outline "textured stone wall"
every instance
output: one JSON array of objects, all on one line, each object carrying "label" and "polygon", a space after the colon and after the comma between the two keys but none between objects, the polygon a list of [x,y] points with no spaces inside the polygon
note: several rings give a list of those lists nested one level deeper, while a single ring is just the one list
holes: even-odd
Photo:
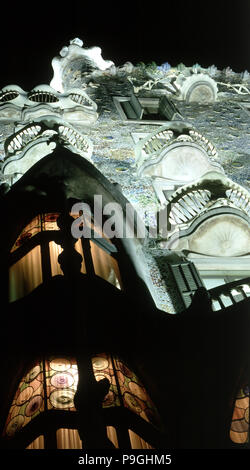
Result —
[{"label": "textured stone wall", "polygon": [[[206,70],[202,68],[202,73],[210,76],[217,82],[218,90],[216,102],[207,104],[203,103],[187,103],[179,99],[175,94],[170,92],[158,78],[162,78],[164,73],[181,73],[189,75],[198,71],[198,65],[188,69],[181,65],[175,69],[168,67],[159,68],[142,65],[135,67],[130,63],[118,68],[113,65],[110,69],[103,71],[89,71],[83,67],[81,60],[71,65],[64,74],[65,82],[65,89],[73,86],[84,89],[91,98],[97,104],[99,116],[97,121],[90,126],[80,126],[75,122],[76,127],[93,142],[92,163],[112,182],[119,185],[121,191],[142,217],[145,222],[146,226],[155,226],[154,212],[159,205],[149,177],[137,177],[135,165],[135,144],[132,134],[148,134],[159,127],[155,124],[145,124],[124,122],[117,111],[112,96],[129,96],[132,92],[135,85],[139,88],[138,96],[145,97],[158,97],[165,93],[173,100],[183,117],[187,121],[214,144],[218,152],[217,160],[223,167],[227,175],[233,180],[249,190],[250,186],[250,130],[249,126],[250,110],[250,94],[245,91],[250,89],[250,76],[247,72],[240,74],[233,73],[230,69],[219,71],[213,66]],[[152,294],[157,305],[160,309],[173,313],[181,309],[181,304],[176,292],[175,286],[167,267],[166,260],[166,250],[160,250],[157,240],[146,241],[143,252],[148,266],[153,288]],[[17,127],[22,127],[25,123],[4,122],[0,120],[0,158],[4,159],[4,142],[7,136],[11,135]],[[240,82],[243,86],[244,94],[240,94],[231,86]],[[148,87],[144,84],[151,79],[152,83]]]}]

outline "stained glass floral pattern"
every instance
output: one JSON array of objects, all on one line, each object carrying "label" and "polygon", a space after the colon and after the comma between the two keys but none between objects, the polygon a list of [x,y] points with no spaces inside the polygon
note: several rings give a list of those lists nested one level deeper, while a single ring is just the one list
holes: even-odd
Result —
[{"label": "stained glass floral pattern", "polygon": [[58,213],[45,213],[47,214],[42,214],[41,218],[42,220],[42,229],[43,231],[52,230],[59,230],[59,228],[57,224],[57,220],[60,214]]},{"label": "stained glass floral pattern", "polygon": [[237,396],[235,401],[235,405],[232,419],[230,433],[230,437],[233,442],[240,444],[247,443],[249,440],[249,391],[248,387],[240,390]]},{"label": "stained glass floral pattern", "polygon": [[159,425],[159,419],[157,411],[144,387],[135,374],[129,369],[125,363],[118,359],[112,358],[106,354],[99,354],[92,359],[94,373],[97,381],[105,377],[110,381],[110,387],[109,392],[106,396],[103,403],[103,407],[119,406],[123,406],[135,413],[145,420],[156,425]]},{"label": "stained glass floral pattern", "polygon": [[118,389],[114,371],[112,363],[111,357],[104,353],[103,354],[99,354],[92,358],[92,364],[95,377],[97,381],[107,378],[110,383],[109,393],[105,396],[103,403],[103,407],[105,408],[109,407],[120,406],[120,402]]},{"label": "stained glass floral pattern", "polygon": [[136,413],[142,418],[147,421],[153,423],[151,424],[159,425],[159,418],[156,409],[145,388],[140,381],[136,375],[121,361],[117,359],[114,359],[114,363],[118,378],[123,401],[123,405],[127,408]]},{"label": "stained glass floral pattern", "polygon": [[17,249],[30,239],[35,235],[41,231],[41,219],[40,215],[38,215],[28,224],[27,224],[18,237],[11,250],[11,252],[15,251]]},{"label": "stained glass floral pattern", "polygon": [[77,388],[78,380],[78,371],[76,361],[72,359],[58,358],[53,358],[49,361],[46,361],[46,367],[45,365],[46,375],[46,385],[47,407],[49,409],[55,408],[56,409],[61,409],[75,411],[74,400],[74,396]]},{"label": "stained glass floral pattern", "polygon": [[59,230],[59,228],[56,221],[60,213],[48,213],[46,214],[38,215],[35,217],[27,224],[18,237],[11,250],[13,252],[29,240],[34,236],[42,231],[53,230]]},{"label": "stained glass floral pattern", "polygon": [[61,409],[75,411],[73,399],[76,391],[78,380],[78,372],[76,362],[77,361],[63,358],[51,358],[50,360],[46,360],[38,363],[33,367],[21,381],[11,406],[4,430],[4,435],[9,438],[14,436],[16,432],[20,430],[41,412],[47,409]]},{"label": "stained glass floral pattern", "polygon": [[40,413],[44,410],[44,398],[43,375],[43,363],[38,363],[29,371],[27,375],[23,377],[20,383],[11,406],[5,427],[4,434],[8,437],[13,437],[15,433],[21,429]]},{"label": "stained glass floral pattern", "polygon": [[[74,397],[77,389],[78,379],[78,371],[76,360],[71,358],[52,357],[36,364],[26,375],[21,381],[12,403],[6,423],[4,432],[4,436],[11,438],[42,411],[54,409],[76,411],[74,404]],[[97,381],[107,378],[110,383],[110,388],[108,393],[105,397],[103,403],[103,408],[116,407],[124,407],[135,413],[145,420],[156,425],[159,424],[157,412],[144,387],[133,372],[129,369],[125,363],[107,354],[103,353],[95,355],[92,359],[93,372]]]}]

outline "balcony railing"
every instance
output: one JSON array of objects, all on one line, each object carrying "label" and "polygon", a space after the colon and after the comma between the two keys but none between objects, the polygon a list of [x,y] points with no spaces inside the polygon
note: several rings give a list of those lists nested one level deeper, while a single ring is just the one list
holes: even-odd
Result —
[{"label": "balcony railing", "polygon": [[234,305],[243,300],[249,298],[250,300],[250,277],[242,279],[221,285],[211,289],[208,291],[212,301],[212,305],[214,312],[225,308],[231,305]]},{"label": "balcony railing", "polygon": [[167,219],[168,229],[172,226],[190,223],[195,218],[213,207],[218,209],[220,207],[223,209],[229,208],[241,211],[243,215],[249,219],[250,215],[250,193],[243,187],[231,180],[221,173],[212,171],[207,173],[198,181],[192,184],[183,186],[174,192],[168,199],[166,207],[167,211]]}]

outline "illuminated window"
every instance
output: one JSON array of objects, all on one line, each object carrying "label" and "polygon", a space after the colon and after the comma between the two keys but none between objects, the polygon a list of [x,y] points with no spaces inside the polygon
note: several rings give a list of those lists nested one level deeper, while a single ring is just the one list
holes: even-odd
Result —
[{"label": "illuminated window", "polygon": [[38,437],[27,446],[26,449],[32,449],[30,450],[38,449],[42,449],[46,448],[44,446],[44,436],[42,435]]},{"label": "illuminated window", "polygon": [[[56,242],[58,233],[57,218],[61,214],[57,213],[40,214],[32,219],[30,223],[26,225],[12,247],[10,254],[9,281],[9,300],[12,302],[23,297],[32,291],[43,282],[51,277],[64,274],[58,261],[58,257],[62,252],[61,246]],[[81,238],[76,241],[75,248],[82,256],[81,272],[84,274],[95,274],[120,289],[122,285],[118,264],[114,256],[116,249],[112,242],[102,234],[97,238],[93,238],[92,240]]]},{"label": "illuminated window", "polygon": [[[51,413],[59,412],[56,426],[52,430],[55,448],[66,449],[75,449],[82,448],[82,443],[77,430],[74,426],[74,417],[77,412],[74,405],[74,397],[77,389],[78,379],[78,368],[75,360],[71,358],[52,357],[36,363],[21,380],[11,405],[4,429],[3,437],[8,440],[18,441],[21,436],[27,431],[27,426],[39,419],[45,411],[48,432],[42,435],[33,436],[25,448],[32,449],[46,448],[48,440],[47,434],[51,433],[50,419]],[[107,435],[116,448],[123,447],[124,433],[127,433],[127,440],[134,449],[154,448],[141,434],[140,429],[146,426],[147,433],[150,426],[159,427],[159,417],[156,409],[143,385],[123,361],[111,355],[102,353],[95,355],[92,359],[93,370],[95,378],[98,381],[104,378],[108,379],[110,383],[110,389],[103,402],[103,410],[116,409],[118,413],[114,423],[108,422],[113,414],[106,413],[107,429]],[[129,414],[132,430],[125,424],[121,433],[122,411]],[[139,428],[135,429],[139,419]],[[132,419],[136,415],[137,419]]]},{"label": "illuminated window", "polygon": [[230,431],[230,438],[234,443],[239,444],[245,444],[249,442],[249,388],[245,387],[239,391],[236,397],[232,419]]},{"label": "illuminated window", "polygon": [[130,430],[129,431],[129,435],[132,449],[153,449],[153,447],[139,436],[139,435],[134,432]]},{"label": "illuminated window", "polygon": [[82,442],[79,435],[78,430],[74,429],[61,428],[56,431],[56,435],[57,449],[82,449]]},{"label": "illuminated window", "polygon": [[142,418],[145,421],[157,424],[158,416],[155,408],[144,387],[136,376],[127,366],[124,362],[117,358],[103,353],[93,357],[92,361],[95,377],[97,381],[107,377],[111,385],[110,386],[109,393],[107,394],[103,403],[104,408],[119,406],[125,407]]}]

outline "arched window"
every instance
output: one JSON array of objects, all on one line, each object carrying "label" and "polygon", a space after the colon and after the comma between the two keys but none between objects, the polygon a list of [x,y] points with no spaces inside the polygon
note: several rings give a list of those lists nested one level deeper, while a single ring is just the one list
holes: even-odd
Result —
[{"label": "arched window", "polygon": [[[50,357],[38,361],[24,376],[20,382],[11,405],[4,429],[3,436],[14,448],[16,443],[30,449],[53,448],[70,449],[83,447],[76,426],[76,416],[77,412],[74,403],[74,397],[78,382],[78,368],[74,358]],[[108,379],[111,387],[102,404],[107,428],[107,436],[116,448],[124,448],[128,441],[132,449],[142,449],[153,448],[152,442],[146,442],[145,435],[150,435],[149,428],[156,431],[159,424],[158,413],[145,388],[138,378],[122,360],[110,354],[98,353],[92,357],[92,365],[95,378],[98,381],[104,378]]]},{"label": "arched window", "polygon": [[236,397],[234,407],[231,425],[230,430],[230,438],[233,443],[238,444],[245,444],[249,443],[249,387],[245,387],[240,389]]},{"label": "arched window", "polygon": [[[47,213],[37,215],[26,225],[12,247],[9,260],[9,301],[12,302],[25,296],[43,282],[54,276],[63,274],[57,258],[63,250],[57,241],[59,228],[56,223],[60,213]],[[118,264],[115,257],[117,250],[114,244],[103,234],[98,238],[93,237],[92,239],[80,238],[75,244],[75,248],[82,256],[81,272],[84,274],[95,274],[120,289],[122,284]]]}]

